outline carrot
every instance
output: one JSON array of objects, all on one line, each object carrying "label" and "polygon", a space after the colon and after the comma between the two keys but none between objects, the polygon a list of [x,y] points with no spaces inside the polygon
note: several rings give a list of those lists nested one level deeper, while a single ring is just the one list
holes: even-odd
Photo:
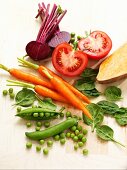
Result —
[{"label": "carrot", "polygon": [[53,72],[47,68],[41,65],[41,66],[34,64],[23,59],[18,58],[18,61],[22,64],[28,67],[38,70],[38,71],[42,76],[46,77],[44,73],[43,74],[43,69],[47,69],[51,75],[59,77],[59,79],[61,79],[65,85],[69,87],[74,94],[75,94],[85,102],[89,104],[90,103],[91,103],[88,97],[84,95],[75,88],[68,83]]},{"label": "carrot", "polygon": [[34,75],[27,73],[24,72],[20,70],[12,68],[13,69],[10,69],[5,66],[1,64],[0,63],[0,68],[5,69],[3,70],[7,71],[13,76],[18,79],[26,81],[37,85],[41,85],[51,89],[53,89],[53,87],[50,82],[44,80]]},{"label": "carrot", "polygon": [[49,79],[51,83],[59,93],[63,96],[74,106],[79,109],[83,111],[83,113],[91,119],[92,119],[92,117],[88,110],[86,109],[84,105],[78,97],[64,84],[63,81],[56,76],[52,76],[48,71],[47,69],[43,69],[43,72],[48,79],[49,77]]},{"label": "carrot", "polygon": [[39,85],[35,85],[31,84],[18,81],[9,80],[7,81],[12,83],[14,84],[9,84],[9,86],[18,86],[23,87],[30,88],[34,89],[35,92],[40,95],[44,97],[48,97],[60,102],[69,103],[67,100],[56,92],[52,90],[45,87]]}]

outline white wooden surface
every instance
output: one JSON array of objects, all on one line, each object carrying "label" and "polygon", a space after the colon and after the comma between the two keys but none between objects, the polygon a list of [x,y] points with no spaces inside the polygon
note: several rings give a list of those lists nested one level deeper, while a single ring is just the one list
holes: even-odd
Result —
[{"label": "white wooden surface", "polygon": [[[95,134],[91,134],[89,128],[87,147],[90,153],[88,157],[83,157],[79,150],[77,153],[73,150],[71,141],[68,141],[65,146],[61,147],[59,143],[55,143],[48,157],[44,157],[42,151],[40,154],[35,152],[35,143],[30,151],[26,150],[25,147],[26,140],[24,133],[26,130],[25,122],[15,117],[15,109],[11,107],[14,101],[10,101],[9,97],[4,98],[1,94],[3,89],[6,89],[6,79],[12,79],[5,71],[0,70],[0,169],[123,169],[127,169],[127,149],[114,144],[111,142],[102,142],[96,138]],[[70,1],[66,0],[62,1],[58,0],[46,0],[43,2],[52,4],[55,2],[63,7],[63,9],[67,9],[68,11],[66,15],[60,24],[61,30],[72,31],[76,32],[78,34],[83,35],[85,30],[102,30],[109,34],[113,42],[113,46],[112,51],[127,41],[127,17],[126,0],[76,0]],[[9,67],[17,67],[18,65],[16,58],[25,54],[25,47],[28,42],[35,39],[39,28],[40,24],[35,18],[37,11],[37,5],[40,0],[0,0],[0,63],[4,64]],[[108,117],[103,121],[115,130],[115,138],[127,146],[127,131],[126,126],[122,128],[116,124],[115,120],[109,117]],[[120,104],[118,105],[127,107],[127,80],[126,80],[115,83],[122,89],[124,99],[117,103]],[[99,90],[104,91],[105,86],[98,85]],[[93,102],[103,99],[100,97]],[[74,109],[73,113],[77,111]],[[17,88],[15,88],[16,93]]]}]

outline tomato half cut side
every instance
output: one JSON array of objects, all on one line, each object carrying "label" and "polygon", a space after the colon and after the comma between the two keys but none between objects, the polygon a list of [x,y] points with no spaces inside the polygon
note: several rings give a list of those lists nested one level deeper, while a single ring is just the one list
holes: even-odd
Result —
[{"label": "tomato half cut side", "polygon": [[110,38],[105,32],[99,31],[95,31],[93,32],[86,38],[81,39],[78,43],[78,48],[84,52],[84,53],[88,55],[88,57],[94,59],[98,60],[106,56],[107,56],[107,55],[110,51],[112,47],[112,42]]},{"label": "tomato half cut side", "polygon": [[80,75],[86,67],[88,62],[88,59],[86,54],[85,54],[81,51],[74,51],[71,45],[66,43],[61,43],[63,44],[58,45],[53,52],[52,57],[52,62],[55,69],[60,73],[66,76],[72,77],[75,76]]}]

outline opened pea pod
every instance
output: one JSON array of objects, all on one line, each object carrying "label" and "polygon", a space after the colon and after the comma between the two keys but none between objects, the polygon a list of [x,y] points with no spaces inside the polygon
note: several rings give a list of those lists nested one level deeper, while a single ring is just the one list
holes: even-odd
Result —
[{"label": "opened pea pod", "polygon": [[57,118],[57,117],[61,112],[62,111],[58,112],[47,109],[39,108],[27,108],[29,109],[25,109],[21,111],[19,111],[21,112],[15,115],[17,116],[27,120],[36,120],[34,121],[42,120],[46,120],[53,119]]}]

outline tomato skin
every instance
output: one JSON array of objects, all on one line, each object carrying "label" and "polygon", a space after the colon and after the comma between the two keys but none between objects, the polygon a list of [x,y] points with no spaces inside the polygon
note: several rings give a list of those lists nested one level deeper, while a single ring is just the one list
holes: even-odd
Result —
[{"label": "tomato skin", "polygon": [[86,67],[88,63],[88,59],[87,55],[83,53],[84,52],[77,50],[78,51],[74,51],[71,45],[67,43],[63,43],[59,45],[54,49],[54,50],[52,54],[52,63],[54,67],[57,71],[63,75],[70,77],[72,77],[80,75]]},{"label": "tomato skin", "polygon": [[[88,58],[89,58],[93,59],[98,60],[107,56],[110,51],[112,47],[112,42],[110,38],[105,32],[99,31],[94,31],[86,38],[82,38],[78,43],[78,48],[84,52],[86,55],[87,53]],[[92,43],[97,41],[95,40],[97,39],[96,36],[100,34],[101,36],[102,34],[102,42],[100,44],[100,50],[98,46],[98,48],[99,52],[96,52],[95,48],[94,50],[95,43]],[[86,46],[88,43],[90,48],[91,48],[90,50],[85,48],[85,44]],[[104,48],[103,46],[103,42],[105,43]],[[102,44],[102,48],[101,46]],[[92,38],[92,41],[91,40]]]}]

